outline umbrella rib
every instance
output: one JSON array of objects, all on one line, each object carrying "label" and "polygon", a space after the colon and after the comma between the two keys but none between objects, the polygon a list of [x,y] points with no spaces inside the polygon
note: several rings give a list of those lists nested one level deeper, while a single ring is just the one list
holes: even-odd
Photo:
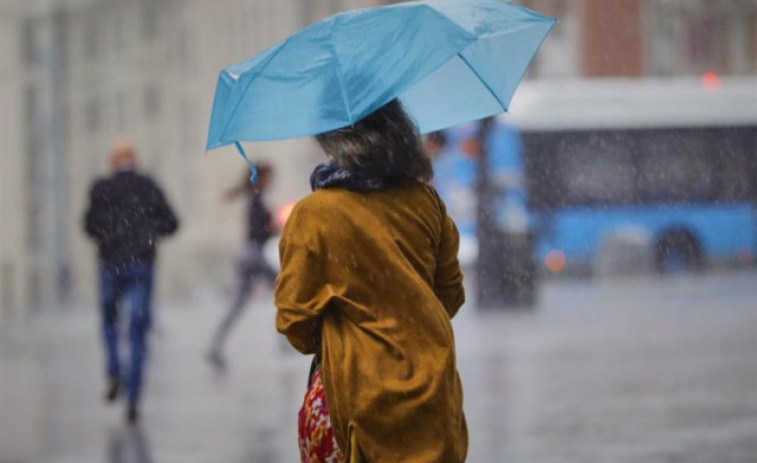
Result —
[{"label": "umbrella rib", "polygon": [[483,84],[490,93],[495,99],[506,113],[508,109],[494,90],[489,84],[481,75],[468,61],[461,53],[457,53],[460,58],[466,65]]},{"label": "umbrella rib", "polygon": [[332,21],[329,33],[329,46],[330,46],[336,62],[337,70],[337,77],[339,81],[341,96],[342,94],[343,105],[348,117],[350,124],[355,124],[353,118],[346,92],[344,82],[344,78],[341,63],[335,47],[333,38],[335,26],[338,16]]},{"label": "umbrella rib", "polygon": [[[229,115],[226,119],[226,121],[219,137],[219,141],[224,141],[223,136],[236,113],[241,103],[243,96],[244,96],[254,80],[253,76],[246,84],[244,89],[241,93]],[[291,37],[289,37],[283,41],[278,49],[273,52],[260,66],[260,68],[256,70],[255,75],[256,76],[262,73],[268,65],[281,51],[290,41]],[[227,145],[234,141],[227,141]]]}]

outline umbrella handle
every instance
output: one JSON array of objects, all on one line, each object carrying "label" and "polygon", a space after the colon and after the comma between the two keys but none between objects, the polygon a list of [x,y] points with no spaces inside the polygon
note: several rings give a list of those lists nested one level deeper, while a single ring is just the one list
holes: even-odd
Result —
[{"label": "umbrella handle", "polygon": [[246,153],[243,147],[239,141],[235,141],[234,143],[240,155],[245,161],[250,169],[251,172],[250,181],[253,185],[257,183],[258,179],[258,170],[254,163],[251,162]]}]

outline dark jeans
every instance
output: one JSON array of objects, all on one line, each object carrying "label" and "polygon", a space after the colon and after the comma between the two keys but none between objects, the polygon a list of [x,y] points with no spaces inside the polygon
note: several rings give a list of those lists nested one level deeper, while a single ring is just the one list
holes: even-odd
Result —
[{"label": "dark jeans", "polygon": [[[109,376],[121,378],[125,381],[129,403],[136,404],[139,398],[142,384],[142,372],[147,353],[146,338],[150,326],[151,316],[151,295],[154,275],[152,265],[143,264],[110,265],[101,263],[99,279],[100,299],[102,314],[102,332],[106,355],[106,371]],[[122,371],[119,351],[119,333],[118,326],[119,302],[128,301],[129,318],[130,365],[127,371]]]},{"label": "dark jeans", "polygon": [[257,280],[262,280],[274,287],[277,273],[264,259],[262,243],[249,242],[245,247],[237,262],[238,283],[232,304],[225,316],[218,327],[214,336],[211,347],[215,351],[220,353],[232,327],[240,316],[252,292],[254,284]]}]

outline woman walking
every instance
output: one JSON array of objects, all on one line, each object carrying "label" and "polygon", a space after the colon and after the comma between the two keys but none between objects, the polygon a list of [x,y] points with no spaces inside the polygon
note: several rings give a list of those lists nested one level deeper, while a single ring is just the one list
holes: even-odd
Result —
[{"label": "woman walking", "polygon": [[248,196],[246,242],[237,263],[238,282],[233,302],[215,332],[208,355],[208,360],[217,367],[225,367],[225,358],[223,354],[223,347],[232,327],[239,317],[252,292],[256,281],[261,279],[273,286],[277,274],[264,259],[263,249],[265,244],[272,235],[275,228],[271,213],[264,201],[263,196],[272,180],[273,170],[268,164],[258,163],[256,167],[258,172],[258,182],[253,186],[246,175],[238,185],[226,192],[225,196],[226,200],[233,200],[241,196]]},{"label": "woman walking", "polygon": [[299,417],[299,443],[302,462],[463,462],[467,451],[467,431],[462,406],[462,391],[456,365],[451,319],[464,302],[463,277],[457,258],[458,232],[437,193],[427,183],[433,175],[430,161],[423,151],[416,129],[396,99],[355,124],[315,137],[329,159],[310,176],[313,192],[295,207],[285,227],[280,244],[281,272],[276,286],[277,328],[299,352],[315,355],[307,392]]}]

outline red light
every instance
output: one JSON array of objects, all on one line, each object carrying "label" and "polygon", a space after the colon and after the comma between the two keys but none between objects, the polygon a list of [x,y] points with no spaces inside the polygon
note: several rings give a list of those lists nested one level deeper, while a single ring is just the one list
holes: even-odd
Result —
[{"label": "red light", "polygon": [[468,138],[462,142],[460,147],[462,151],[467,157],[472,158],[476,158],[480,156],[481,152],[481,144],[476,140],[472,138]]},{"label": "red light", "polygon": [[293,203],[288,203],[282,206],[279,210],[277,214],[277,220],[279,227],[283,228],[292,212],[293,209],[296,203],[292,202]]},{"label": "red light", "polygon": [[721,79],[718,74],[712,71],[708,71],[703,74],[701,79],[703,87],[708,90],[712,91],[716,91],[720,89],[721,85]]},{"label": "red light", "polygon": [[566,263],[566,258],[565,254],[561,251],[557,250],[552,250],[546,255],[545,260],[545,265],[548,270],[553,273],[557,274],[563,271],[565,267]]}]

